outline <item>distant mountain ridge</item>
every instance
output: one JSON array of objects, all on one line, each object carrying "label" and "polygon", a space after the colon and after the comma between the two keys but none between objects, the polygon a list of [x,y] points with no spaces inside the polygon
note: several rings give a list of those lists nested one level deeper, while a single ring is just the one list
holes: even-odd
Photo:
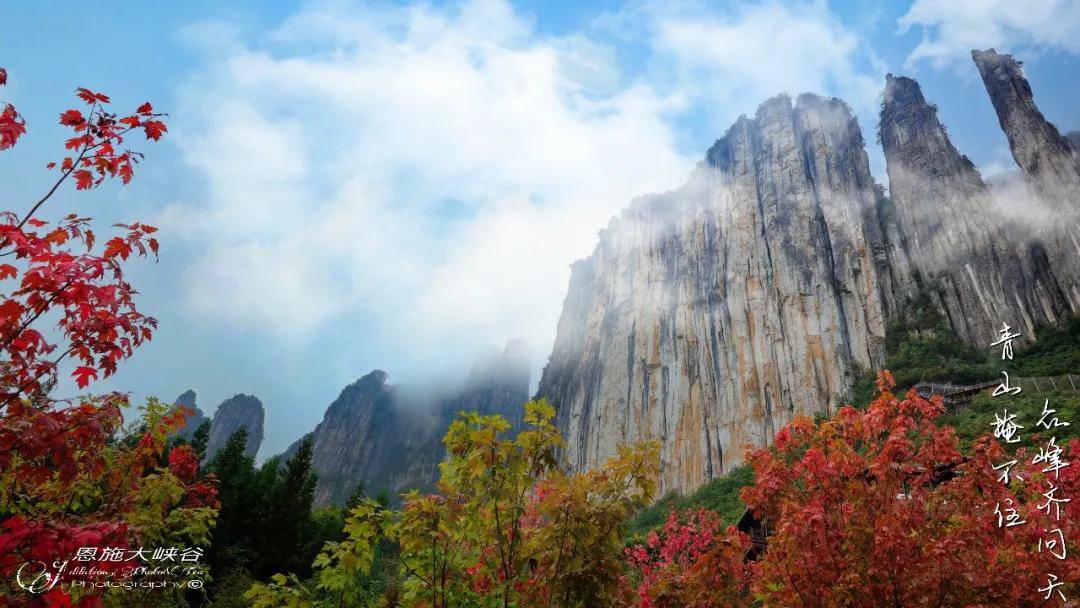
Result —
[{"label": "distant mountain ridge", "polygon": [[305,437],[311,437],[313,444],[313,468],[320,474],[314,501],[319,505],[344,503],[361,482],[369,494],[385,490],[393,497],[406,489],[430,487],[438,477],[438,465],[444,454],[442,438],[458,411],[466,410],[504,415],[513,425],[521,426],[523,403],[528,399],[530,376],[528,361],[522,342],[513,340],[502,351],[478,358],[463,385],[431,395],[411,393],[408,388],[389,385],[387,372],[374,370],[345,387],[327,409],[323,419],[312,432],[299,439],[280,456],[283,460],[291,457]]},{"label": "distant mountain ridge", "polygon": [[238,394],[224,401],[218,406],[212,419],[208,419],[197,404],[197,396],[194,390],[188,389],[174,400],[175,405],[185,407],[192,411],[178,435],[190,441],[194,433],[204,421],[210,420],[210,430],[204,460],[209,461],[225,444],[231,435],[242,428],[247,428],[247,437],[245,454],[252,458],[256,457],[264,437],[265,412],[261,401],[253,395]]}]

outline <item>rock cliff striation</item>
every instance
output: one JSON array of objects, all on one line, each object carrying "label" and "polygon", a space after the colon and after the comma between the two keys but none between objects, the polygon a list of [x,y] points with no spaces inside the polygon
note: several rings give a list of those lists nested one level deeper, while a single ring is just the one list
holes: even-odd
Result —
[{"label": "rock cliff striation", "polygon": [[908,267],[904,274],[912,279],[900,285],[900,294],[910,298],[922,293],[934,300],[960,338],[974,344],[991,344],[1003,319],[1030,338],[1036,326],[1055,323],[1069,308],[1041,244],[1032,239],[1032,227],[1002,218],[991,192],[970,160],[956,150],[937,117],[937,109],[926,101],[916,80],[887,75],[878,134],[886,158],[891,200]]},{"label": "rock cliff striation", "polygon": [[[842,403],[856,374],[881,366],[886,328],[912,298],[929,296],[960,336],[976,345],[988,345],[1003,320],[1029,335],[1035,324],[1055,323],[1078,311],[1071,277],[1080,262],[1049,234],[1006,217],[971,162],[957,151],[913,79],[888,77],[879,131],[888,167],[890,197],[872,180],[860,127],[843,101],[809,95],[765,101],[753,118],[742,117],[711,148],[685,185],[672,192],[638,198],[602,231],[593,255],[574,264],[554,346],[537,391],[555,404],[566,445],[563,457],[572,469],[598,466],[621,444],[649,438],[663,443],[661,488],[688,491],[742,463],[745,445],[763,445],[796,414],[830,413]],[[1080,182],[1072,181],[1073,148],[1035,110],[1026,81],[1009,61],[999,62],[988,91],[1014,147],[1014,155],[1037,192],[1056,192],[1060,202],[1080,192]],[[1006,76],[1012,88],[995,84]]]},{"label": "rock cliff striation", "polygon": [[1009,55],[990,50],[973,51],[972,55],[994,107],[1001,127],[1007,137],[1012,155],[1034,193],[1029,214],[1042,220],[1036,224],[1038,246],[1044,249],[1071,309],[1080,308],[1080,237],[1075,227],[1080,217],[1080,160],[1075,143],[1076,139],[1061,135],[1058,128],[1046,120],[1035,104],[1033,92],[1021,69],[1021,64]]},{"label": "rock cliff striation", "polygon": [[887,243],[878,218],[877,197],[859,127],[845,103],[804,94],[793,104],[786,95],[765,102],[753,118],[741,118],[709,151],[685,187],[667,194],[640,198],[602,232],[593,256],[575,264],[553,352],[541,378],[539,394],[553,400],[566,442],[565,459],[574,468],[594,467],[612,454],[619,443],[655,438],[663,443],[662,488],[688,490],[742,462],[742,445],[761,445],[796,414],[834,409],[857,371],[882,361],[886,307],[880,295],[892,280],[877,271],[887,255]]}]

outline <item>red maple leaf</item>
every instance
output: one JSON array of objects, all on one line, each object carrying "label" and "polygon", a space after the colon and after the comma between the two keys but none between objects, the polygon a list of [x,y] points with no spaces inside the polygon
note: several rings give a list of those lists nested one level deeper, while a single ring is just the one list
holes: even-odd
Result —
[{"label": "red maple leaf", "polygon": [[91,91],[85,88],[79,87],[76,92],[77,96],[85,101],[88,105],[92,105],[96,103],[110,103],[110,98],[103,94]]},{"label": "red maple leaf", "polygon": [[147,138],[153,140],[158,140],[167,131],[167,127],[163,122],[154,120],[143,122],[143,128]]},{"label": "red maple leaf", "polygon": [[86,366],[79,366],[72,372],[72,376],[76,379],[77,386],[81,389],[86,387],[90,383],[91,378],[95,380],[98,378],[98,372],[94,368]]},{"label": "red maple leaf", "polygon": [[77,126],[82,124],[86,121],[81,112],[75,109],[69,109],[61,114],[59,121],[61,125],[70,126]]},{"label": "red maple leaf", "polygon": [[76,181],[76,189],[79,190],[89,189],[93,184],[93,175],[87,170],[81,169],[74,172],[74,177]]}]

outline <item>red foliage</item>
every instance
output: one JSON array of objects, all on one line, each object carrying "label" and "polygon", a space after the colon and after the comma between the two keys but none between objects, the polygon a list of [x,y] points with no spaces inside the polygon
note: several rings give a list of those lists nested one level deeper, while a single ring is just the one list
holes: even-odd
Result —
[{"label": "red foliage", "polygon": [[210,507],[216,509],[220,509],[220,503],[218,499],[216,480],[213,476],[208,476],[202,480],[191,483],[186,487],[186,506],[191,508],[206,507]]},{"label": "red foliage", "polygon": [[[0,256],[13,256],[13,263],[0,265],[0,279],[16,281],[16,287],[0,300],[0,347],[7,363],[0,370],[0,407],[20,397],[39,394],[43,380],[54,376],[58,362],[70,355],[81,361],[71,374],[82,389],[91,381],[115,373],[117,361],[131,355],[134,348],[150,338],[157,321],[138,312],[134,304],[135,289],[123,279],[122,263],[134,253],[144,256],[157,253],[156,228],[140,223],[116,225],[122,232],[108,240],[102,253],[94,253],[95,236],[88,219],[72,213],[53,226],[32,216],[70,175],[79,190],[98,186],[108,177],[118,177],[127,184],[133,175],[133,166],[142,157],[141,153],[118,149],[131,129],[142,129],[148,139],[158,139],[166,128],[149,104],[143,104],[135,113],[121,118],[105,109],[109,97],[80,88],[76,94],[90,106],[86,116],[78,109],[70,109],[60,114],[59,122],[76,132],[64,145],[77,154],[63,158],[59,164],[61,175],[48,192],[23,217],[11,211],[0,213]],[[46,313],[59,312],[57,326],[65,348],[50,342],[32,325]],[[73,251],[69,244],[78,243],[85,247],[83,254]]]},{"label": "red foliage", "polygon": [[[126,524],[114,522],[98,522],[76,525],[50,521],[31,521],[20,515],[6,519],[0,526],[4,533],[0,537],[0,571],[7,575],[24,562],[33,561],[50,564],[55,560],[73,555],[80,547],[107,547],[128,548],[128,530]],[[108,562],[102,562],[101,567],[109,567]]]},{"label": "red foliage", "polygon": [[[105,107],[110,101],[106,95],[79,88],[76,95],[89,106],[86,117],[78,109],[70,109],[60,114],[59,123],[74,130],[74,136],[65,142],[65,148],[73,151],[74,156],[64,157],[58,164],[63,177],[73,174],[77,189],[86,189],[98,186],[108,177],[119,177],[125,185],[133,178],[134,166],[142,158],[142,154],[125,149],[119,150],[126,134],[134,129],[142,130],[147,139],[156,141],[167,131],[167,127],[160,119],[164,114],[154,113],[152,105],[148,103],[141,104],[134,113],[122,117],[106,111]],[[58,163],[49,163],[49,168],[56,168]]]},{"label": "red foliage", "polygon": [[95,449],[108,441],[119,427],[121,420],[120,408],[124,398],[118,394],[89,399],[75,406],[45,409],[32,406],[18,400],[9,405],[0,425],[0,470],[11,471],[15,477],[28,483],[43,483],[57,475],[62,482],[70,482],[81,472],[99,473],[103,466],[101,450]]},{"label": "red foliage", "polygon": [[[131,257],[158,253],[154,227],[139,223],[121,224],[100,252],[95,251],[95,236],[87,218],[73,213],[52,225],[33,216],[70,176],[79,190],[96,187],[113,176],[128,184],[142,155],[122,147],[126,135],[137,128],[148,140],[157,140],[168,130],[150,104],[143,104],[133,113],[122,117],[107,111],[108,96],[82,88],[75,93],[89,108],[65,110],[58,121],[75,133],[64,145],[71,155],[49,165],[60,173],[49,189],[26,213],[0,212],[0,257],[11,258],[0,266],[0,285],[7,286],[0,298],[0,468],[9,500],[0,511],[0,587],[21,596],[0,598],[0,605],[41,606],[71,606],[70,594],[58,586],[41,595],[26,594],[12,582],[16,568],[29,561],[51,563],[69,558],[78,547],[126,547],[131,533],[123,518],[135,507],[138,479],[158,467],[168,434],[183,425],[183,412],[174,412],[146,430],[134,446],[109,447],[122,423],[121,409],[127,398],[118,394],[81,398],[77,404],[55,402],[48,396],[61,362],[69,356],[77,362],[71,374],[79,388],[115,373],[118,363],[151,337],[157,321],[137,311],[134,288],[124,280],[123,263]],[[10,148],[25,132],[25,122],[8,103],[0,113],[0,149]],[[189,448],[170,454],[170,468],[184,481],[191,481],[198,464]],[[94,504],[70,503],[75,484],[97,483],[108,491]],[[199,505],[217,504],[211,480],[190,484],[188,500]],[[92,591],[81,598],[79,606],[101,605]],[[6,82],[6,72],[0,68],[0,86]]]},{"label": "red foliage", "polygon": [[[3,103],[0,112],[0,150],[4,150],[14,146],[17,141],[26,131],[25,126],[25,122],[11,104]],[[7,71],[0,67],[0,86],[6,85],[7,79]]]},{"label": "red foliage", "polygon": [[644,544],[632,545],[625,550],[629,575],[623,579],[620,599],[624,605],[645,608],[706,608],[714,606],[742,606],[748,589],[751,571],[743,559],[750,547],[749,538],[732,526],[723,528],[718,514],[705,508],[678,513],[671,511],[664,525],[657,531],[650,532]]},{"label": "red foliage", "polygon": [[[937,427],[934,422],[944,409],[939,399],[925,400],[912,391],[901,400],[891,394],[892,380],[885,371],[880,380],[880,394],[865,411],[843,407],[832,420],[816,425],[800,417],[777,436],[775,447],[753,451],[750,460],[757,482],[742,491],[743,501],[774,530],[752,586],[766,606],[873,607],[885,605],[920,606],[1033,606],[1046,604],[1038,589],[1046,585],[1048,573],[1055,573],[1074,588],[1080,572],[1077,559],[1058,560],[1047,551],[1036,551],[1047,530],[1060,529],[1074,546],[1080,520],[1080,500],[1064,504],[1060,521],[1038,508],[1048,477],[1023,449],[1007,459],[1001,446],[987,435],[966,455],[961,453],[952,427]],[[1069,467],[1053,480],[1063,496],[1080,496],[1076,467]],[[1000,528],[994,509],[1014,504],[1027,524]],[[1004,486],[993,466],[1011,458],[1019,461],[1013,472],[1025,481]],[[1080,451],[1080,441],[1069,446],[1072,455]]]},{"label": "red foliage", "polygon": [[190,445],[186,444],[172,448],[168,456],[168,463],[170,471],[177,477],[183,481],[188,482],[194,478],[198,471],[199,464],[197,456]]}]

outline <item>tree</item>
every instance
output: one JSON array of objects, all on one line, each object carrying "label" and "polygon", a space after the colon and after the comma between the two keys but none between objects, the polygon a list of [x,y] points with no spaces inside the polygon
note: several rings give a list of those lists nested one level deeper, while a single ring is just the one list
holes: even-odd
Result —
[{"label": "tree", "polygon": [[[651,499],[659,466],[658,447],[654,442],[624,448],[601,469],[569,475],[556,467],[555,452],[562,442],[552,422],[554,410],[543,400],[525,404],[526,429],[513,438],[504,437],[511,425],[502,417],[465,413],[451,425],[444,440],[447,450],[435,494],[408,493],[402,511],[396,512],[374,500],[364,499],[351,511],[345,525],[346,539],[327,543],[315,562],[314,584],[305,584],[294,575],[275,575],[269,584],[256,583],[246,596],[258,607],[283,606],[367,606],[379,601],[380,593],[387,605],[446,607],[455,606],[504,607],[599,606],[615,599],[620,579],[620,551],[626,521],[632,512]],[[381,588],[371,574],[387,539],[401,552],[396,563],[400,583]]]},{"label": "tree", "polygon": [[[1074,552],[1080,506],[1076,500],[1062,505],[1060,520],[1041,507],[1049,480],[1060,488],[1059,497],[1078,496],[1080,471],[1070,466],[1053,477],[1023,448],[1011,456],[989,435],[977,441],[967,455],[960,452],[954,429],[934,424],[944,409],[939,397],[929,401],[910,391],[902,400],[891,393],[892,376],[884,371],[878,381],[878,396],[865,411],[844,407],[830,420],[816,425],[801,417],[777,434],[774,447],[754,451],[750,458],[756,483],[741,492],[745,503],[774,530],[752,585],[764,607],[979,606],[1011,607],[1045,605],[1040,589],[1046,586],[1049,572],[1069,583],[1061,589],[1067,596],[1076,596],[1080,567],[1075,559],[1058,560],[1046,549],[1047,531],[1061,528],[1070,553]],[[996,513],[1015,507],[1024,525],[1003,526]],[[1010,484],[1000,482],[1001,471],[994,466],[1015,459]],[[1067,450],[1073,460],[1080,455],[1080,442],[1074,440]]]},{"label": "tree", "polygon": [[223,447],[216,453],[205,468],[217,479],[220,508],[213,532],[214,542],[209,554],[211,573],[216,576],[229,570],[248,566],[251,556],[251,548],[248,540],[251,532],[250,526],[255,522],[260,495],[256,490],[254,462],[253,458],[246,455],[247,427],[241,427],[230,436]]},{"label": "tree", "polygon": [[351,511],[354,507],[358,506],[362,500],[366,497],[365,490],[365,485],[363,481],[360,481],[355,487],[346,504],[346,509]]},{"label": "tree", "polygon": [[206,457],[206,451],[209,439],[210,427],[210,420],[204,420],[196,429],[192,435],[190,444],[198,458],[199,462],[203,462]]},{"label": "tree", "polygon": [[260,562],[256,571],[260,578],[265,578],[281,568],[306,578],[310,573],[310,563],[315,554],[307,555],[304,550],[309,545],[307,536],[313,533],[311,511],[318,475],[311,469],[312,441],[309,435],[301,443],[297,451],[287,462],[274,481],[272,489],[264,495],[267,499],[261,510],[260,526],[267,532],[261,536],[260,551]]},{"label": "tree", "polygon": [[[24,212],[0,211],[0,257],[9,258],[0,265],[0,470],[0,598],[20,606],[65,605],[77,600],[83,607],[101,603],[101,592],[91,587],[73,591],[59,575],[41,576],[47,588],[29,589],[14,582],[14,572],[26,563],[46,570],[54,560],[69,558],[77,548],[127,547],[134,541],[204,543],[215,512],[212,486],[181,477],[164,465],[167,436],[183,421],[154,400],[147,402],[138,432],[126,440],[114,440],[123,427],[122,409],[128,405],[126,396],[114,393],[59,402],[49,396],[64,363],[75,361],[70,374],[80,389],[115,372],[118,364],[151,338],[157,322],[135,308],[135,290],[124,278],[124,264],[134,256],[157,255],[156,228],[142,223],[117,224],[118,232],[100,247],[89,218],[73,212],[52,225],[36,216],[66,181],[74,181],[76,191],[96,188],[112,177],[129,183],[142,154],[122,147],[128,136],[140,131],[148,140],[159,140],[168,129],[148,102],[124,117],[108,111],[109,96],[80,87],[75,93],[86,107],[61,112],[59,122],[74,132],[64,145],[69,155],[47,167],[59,173],[45,193]],[[0,151],[13,147],[26,132],[26,123],[9,103],[0,112]],[[0,68],[0,86],[6,84],[7,73]]]},{"label": "tree", "polygon": [[715,606],[741,607],[752,605],[748,593],[752,570],[745,558],[750,546],[749,538],[733,526],[723,527],[719,513],[703,508],[681,512],[671,510],[667,519],[660,529],[649,533],[645,541],[626,548],[627,572],[622,581],[621,605],[644,608],[707,608]]}]

